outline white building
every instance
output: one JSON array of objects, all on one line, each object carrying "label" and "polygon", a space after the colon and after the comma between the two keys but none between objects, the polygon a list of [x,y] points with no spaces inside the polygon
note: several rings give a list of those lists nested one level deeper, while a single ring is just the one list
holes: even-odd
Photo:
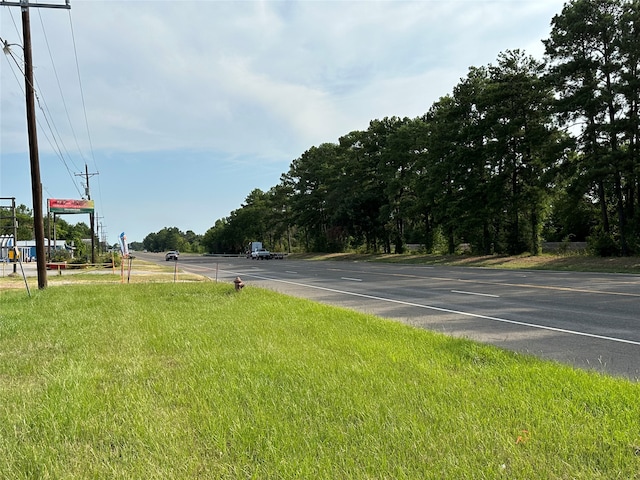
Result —
[{"label": "white building", "polygon": [[[24,241],[18,241],[16,246],[23,261],[35,260],[36,256],[36,244],[35,240],[28,240]],[[0,238],[0,261],[8,262],[10,257],[9,252],[14,246],[14,240],[13,236],[7,235],[2,235]],[[53,241],[46,238],[44,239],[45,249],[45,253],[52,252],[56,250],[63,250],[68,251],[72,250],[72,247],[68,246],[64,240]]]}]

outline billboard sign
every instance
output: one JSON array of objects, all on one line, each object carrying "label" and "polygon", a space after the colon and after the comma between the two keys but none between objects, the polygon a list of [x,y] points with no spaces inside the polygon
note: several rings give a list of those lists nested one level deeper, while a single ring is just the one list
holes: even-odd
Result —
[{"label": "billboard sign", "polygon": [[48,208],[51,213],[64,213],[69,214],[92,213],[94,212],[94,200],[83,200],[61,199],[48,199]]}]

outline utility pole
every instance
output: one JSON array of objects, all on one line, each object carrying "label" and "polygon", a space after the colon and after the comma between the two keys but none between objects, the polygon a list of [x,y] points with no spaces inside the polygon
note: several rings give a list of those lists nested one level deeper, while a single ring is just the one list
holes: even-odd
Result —
[{"label": "utility pole", "polygon": [[[95,225],[94,215],[93,211],[90,215],[91,242],[91,263],[95,264],[95,230],[94,223]],[[85,174],[84,172],[85,180],[85,192],[87,200],[91,200],[89,184],[89,177],[98,174],[94,173],[89,174],[88,167],[85,163]],[[81,176],[84,174],[75,174]]]},{"label": "utility pole", "polygon": [[44,243],[44,230],[42,196],[42,186],[40,173],[35,110],[33,71],[29,11],[28,6],[22,6],[22,19],[25,74],[25,83],[29,148],[31,172],[32,194],[34,217],[34,233],[36,244],[36,251],[38,288],[43,289],[47,287],[46,261]]},{"label": "utility pole", "polygon": [[98,242],[97,249],[97,250],[99,254],[103,253],[101,234],[102,234],[102,226],[101,219],[104,217],[99,216],[97,212],[94,212],[94,222],[96,222],[96,238]]},{"label": "utility pole", "polygon": [[34,232],[36,247],[37,273],[38,279],[38,289],[45,289],[47,285],[47,278],[44,236],[44,229],[42,195],[42,186],[40,173],[35,110],[35,96],[33,76],[33,68],[30,27],[29,7],[60,8],[70,9],[69,0],[65,0],[65,5],[52,5],[37,3],[29,3],[29,0],[22,0],[18,2],[10,2],[2,0],[0,5],[15,6],[20,6],[22,14],[23,43],[25,75],[26,107],[32,188],[32,195],[34,218]]},{"label": "utility pole", "polygon": [[[107,242],[108,235],[107,234],[107,230],[105,226],[101,223],[100,224],[101,236],[99,237],[102,245],[106,246],[108,252],[110,248],[110,246]],[[104,217],[99,217],[102,218]]]}]

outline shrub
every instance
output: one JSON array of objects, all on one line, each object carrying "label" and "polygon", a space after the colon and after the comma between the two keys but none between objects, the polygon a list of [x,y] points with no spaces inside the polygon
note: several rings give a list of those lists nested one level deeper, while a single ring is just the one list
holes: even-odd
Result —
[{"label": "shrub", "polygon": [[602,231],[598,231],[587,239],[588,250],[591,254],[603,257],[620,256],[620,247],[618,243],[611,234]]}]

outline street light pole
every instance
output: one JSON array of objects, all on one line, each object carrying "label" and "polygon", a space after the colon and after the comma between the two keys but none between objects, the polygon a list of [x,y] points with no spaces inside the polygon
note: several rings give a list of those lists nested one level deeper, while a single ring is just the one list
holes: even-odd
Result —
[{"label": "street light pole", "polygon": [[33,67],[30,28],[29,8],[28,3],[22,5],[22,20],[25,75],[26,107],[31,175],[34,222],[34,230],[36,249],[38,288],[43,289],[47,287],[47,277],[44,238],[44,230],[42,196],[42,186],[40,173],[36,123],[35,108],[35,97],[33,75]]}]

